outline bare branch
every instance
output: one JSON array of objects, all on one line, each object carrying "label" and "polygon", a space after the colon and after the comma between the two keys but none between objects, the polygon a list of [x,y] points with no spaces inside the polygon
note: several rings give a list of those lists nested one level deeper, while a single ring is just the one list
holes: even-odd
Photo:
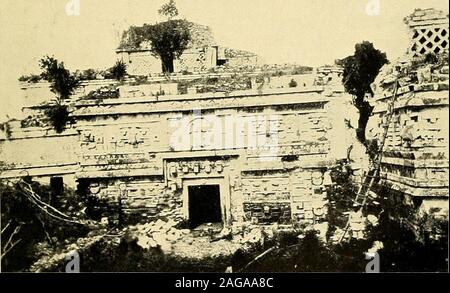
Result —
[{"label": "bare branch", "polygon": [[7,228],[8,228],[11,223],[11,219],[1,231],[1,233],[2,235]]}]

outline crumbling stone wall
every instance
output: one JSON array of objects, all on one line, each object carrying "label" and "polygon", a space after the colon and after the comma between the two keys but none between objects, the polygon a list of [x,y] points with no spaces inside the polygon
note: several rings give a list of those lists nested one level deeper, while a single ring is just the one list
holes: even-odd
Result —
[{"label": "crumbling stone wall", "polygon": [[[372,86],[374,97],[369,101],[374,108],[366,130],[366,137],[372,140],[375,144],[379,144],[384,134],[384,126],[388,125],[383,153],[381,169],[382,183],[387,184],[393,193],[402,195],[405,202],[414,202],[415,206],[429,210],[432,205],[448,215],[448,207],[449,167],[448,163],[449,149],[449,133],[448,96],[449,92],[448,65],[448,15],[434,9],[417,9],[404,20],[411,32],[407,58],[403,58],[383,67]],[[393,93],[396,83],[398,87],[397,94]],[[389,113],[392,113],[392,118],[388,121]],[[430,59],[430,54],[436,57]]]},{"label": "crumbling stone wall", "polygon": [[[219,184],[224,223],[251,221],[255,223],[278,223],[283,224],[296,222],[319,223],[325,219],[326,207],[324,174],[326,167],[347,154],[338,154],[334,149],[336,136],[332,133],[337,124],[344,124],[344,119],[336,120],[335,114],[329,105],[351,100],[350,96],[328,89],[325,95],[323,89],[281,89],[256,92],[210,93],[196,95],[128,96],[133,89],[124,88],[119,91],[122,97],[95,101],[81,100],[72,105],[75,121],[71,153],[73,167],[72,174],[76,176],[87,194],[112,207],[104,216],[108,216],[113,223],[119,219],[145,221],[158,218],[180,221],[188,219],[187,186],[198,184]],[[138,87],[142,92],[148,89]]]},{"label": "crumbling stone wall", "polygon": [[386,121],[388,104],[392,104],[393,94],[388,90],[383,90],[383,79],[379,81],[375,97],[371,103],[375,107],[367,128],[367,136],[379,142],[384,132],[383,125],[388,122],[389,126],[384,149],[381,170],[383,181],[394,190],[399,192],[406,196],[406,200],[416,200],[418,206],[428,206],[430,202],[439,203],[435,207],[448,211],[448,191],[449,183],[448,178],[449,174],[448,161],[449,150],[448,131],[448,80],[435,80],[429,79],[422,82],[407,83],[400,77],[400,83],[406,84],[399,88],[397,97],[394,103],[392,120]]},{"label": "crumbling stone wall", "polygon": [[122,50],[115,51],[119,58],[126,64],[127,68],[127,73],[131,75],[141,75],[145,76],[154,73],[158,73],[162,72],[162,67],[160,59],[152,55],[152,53],[148,50],[128,50],[130,51]]},{"label": "crumbling stone wall", "polygon": [[119,213],[122,213],[123,221],[144,221],[154,220],[158,218],[171,219],[179,221],[183,220],[181,209],[182,205],[181,194],[172,191],[166,188],[163,180],[159,177],[136,177],[128,178],[124,177],[118,178],[113,177],[103,179],[99,178],[85,179],[84,183],[88,185],[88,196],[94,196],[104,206],[112,207],[114,212],[102,215],[108,218],[111,222],[118,221]]},{"label": "crumbling stone wall", "polygon": [[190,72],[201,72],[217,66],[217,47],[204,47],[202,48],[195,48],[187,50],[180,56],[180,58],[176,59],[174,63],[174,67],[176,72],[181,72],[185,71]]}]

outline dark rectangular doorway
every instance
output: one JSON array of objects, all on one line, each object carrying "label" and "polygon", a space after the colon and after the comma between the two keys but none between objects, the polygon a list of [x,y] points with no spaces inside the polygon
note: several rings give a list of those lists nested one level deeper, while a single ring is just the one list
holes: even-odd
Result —
[{"label": "dark rectangular doorway", "polygon": [[189,224],[190,228],[194,228],[204,223],[217,223],[222,221],[221,215],[220,192],[219,185],[200,185],[196,186],[188,186],[189,206]]}]

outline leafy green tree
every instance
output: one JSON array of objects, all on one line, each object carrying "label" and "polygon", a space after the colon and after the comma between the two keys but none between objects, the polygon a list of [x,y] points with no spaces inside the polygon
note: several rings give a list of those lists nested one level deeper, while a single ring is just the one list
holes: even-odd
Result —
[{"label": "leafy green tree", "polygon": [[365,130],[368,121],[373,109],[365,98],[366,94],[373,94],[370,86],[375,79],[383,65],[389,62],[386,56],[386,54],[375,48],[371,42],[364,41],[355,45],[355,53],[337,62],[344,67],[343,78],[343,83],[346,91],[354,96],[353,103],[358,108],[360,115],[358,123],[357,136],[361,142],[365,143]]}]

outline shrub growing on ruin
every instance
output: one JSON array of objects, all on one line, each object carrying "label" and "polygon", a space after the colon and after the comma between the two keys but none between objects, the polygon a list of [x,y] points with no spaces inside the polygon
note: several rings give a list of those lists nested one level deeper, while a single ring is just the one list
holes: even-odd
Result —
[{"label": "shrub growing on ruin", "polygon": [[56,132],[61,133],[65,128],[67,123],[71,121],[68,106],[63,104],[74,92],[81,82],[75,75],[71,74],[69,70],[66,69],[63,62],[59,62],[57,59],[47,56],[40,60],[40,66],[42,69],[41,77],[49,82],[50,82],[50,90],[56,94],[56,98],[53,102],[48,104],[48,108],[44,112],[49,122],[54,128]]},{"label": "shrub growing on ruin", "polygon": [[30,75],[24,75],[20,76],[18,80],[21,82],[36,83],[40,81],[41,80],[41,76],[40,75],[32,74]]},{"label": "shrub growing on ruin", "polygon": [[126,65],[122,60],[118,60],[113,67],[110,68],[110,71],[113,78],[119,81],[123,80],[126,74],[127,74]]},{"label": "shrub growing on ruin", "polygon": [[69,70],[66,69],[63,62],[58,62],[58,60],[52,57],[46,56],[40,60],[40,66],[43,71],[41,74],[41,77],[49,82],[50,82],[50,90],[57,95],[57,102],[60,103],[65,100],[69,98],[74,92],[79,85],[80,81],[75,75],[71,74]]},{"label": "shrub growing on ruin", "polygon": [[49,122],[57,133],[62,133],[65,129],[67,124],[74,121],[73,120],[71,116],[70,118],[70,113],[67,105],[63,105],[58,103],[54,105],[52,105],[44,111],[45,114]]},{"label": "shrub growing on ruin", "polygon": [[93,69],[85,69],[87,70],[79,71],[77,70],[75,73],[75,74],[79,80],[95,80],[97,76],[97,71]]},{"label": "shrub growing on ruin", "polygon": [[[25,271],[29,269],[30,265],[38,259],[42,254],[50,253],[52,249],[56,249],[58,245],[66,240],[73,241],[79,237],[85,236],[88,232],[88,228],[84,226],[73,224],[52,219],[27,198],[24,194],[23,185],[5,180],[0,180],[1,212],[2,248],[2,270],[10,272],[13,271]],[[79,205],[80,200],[74,192],[68,190],[62,195],[55,199],[50,187],[33,181],[29,178],[25,178],[24,180],[40,198],[43,201],[47,203],[52,202],[54,207],[72,216],[77,216],[83,207]],[[17,242],[8,252],[4,250],[6,244],[11,235],[13,244]],[[42,246],[48,247],[43,251]],[[17,233],[13,234],[16,229]]]},{"label": "shrub growing on ruin", "polygon": [[424,57],[424,62],[428,64],[436,64],[439,60],[436,54],[429,52],[431,53],[427,53]]}]

